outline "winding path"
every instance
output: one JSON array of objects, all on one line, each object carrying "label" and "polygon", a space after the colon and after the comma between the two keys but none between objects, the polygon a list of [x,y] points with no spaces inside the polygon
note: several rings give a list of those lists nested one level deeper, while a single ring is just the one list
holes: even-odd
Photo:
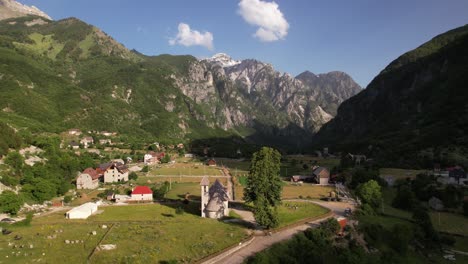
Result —
[{"label": "winding path", "polygon": [[[345,209],[349,207],[353,208],[353,206],[348,203],[336,202],[328,202],[304,200],[284,200],[287,201],[297,201],[314,203],[325,207],[329,209],[333,212],[333,215],[329,215],[311,222],[306,223],[302,225],[292,227],[272,234],[268,236],[256,236],[248,242],[248,245],[241,247],[240,245],[238,251],[229,251],[206,261],[202,264],[214,264],[218,263],[229,264],[236,264],[243,263],[245,259],[271,246],[276,243],[289,239],[298,232],[303,231],[309,228],[314,228],[318,226],[320,222],[334,216],[343,216]],[[244,217],[244,214],[247,218],[246,221],[252,220],[253,216],[241,210],[242,214],[236,210],[237,213]]]}]

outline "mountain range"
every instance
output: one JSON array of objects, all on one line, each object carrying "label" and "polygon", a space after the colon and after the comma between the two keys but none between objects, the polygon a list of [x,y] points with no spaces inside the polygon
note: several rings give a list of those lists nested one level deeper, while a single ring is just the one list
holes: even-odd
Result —
[{"label": "mountain range", "polygon": [[385,164],[403,166],[412,166],[431,167],[433,160],[441,161],[447,165],[460,164],[468,165],[468,88],[468,24],[442,34],[415,49],[404,54],[389,64],[362,92],[342,103],[335,118],[321,128],[320,132],[313,138],[316,145],[331,146],[338,149],[371,154]]},{"label": "mountain range", "polygon": [[362,90],[347,73],[333,72],[316,75],[307,71],[295,77],[275,70],[271,64],[251,59],[235,61],[225,54],[219,54],[207,59],[198,59],[192,56],[173,56],[169,55],[147,56],[133,50],[129,50],[99,29],[75,18],[53,21],[39,9],[23,6],[22,11],[13,12],[11,6],[16,1],[0,0],[0,14],[4,20],[0,21],[0,90],[2,97],[0,104],[0,120],[19,128],[27,128],[34,132],[44,131],[59,132],[74,127],[86,130],[109,130],[133,137],[174,141],[183,141],[212,138],[238,137],[244,141],[281,146],[304,146],[319,129],[335,115],[339,104]]}]

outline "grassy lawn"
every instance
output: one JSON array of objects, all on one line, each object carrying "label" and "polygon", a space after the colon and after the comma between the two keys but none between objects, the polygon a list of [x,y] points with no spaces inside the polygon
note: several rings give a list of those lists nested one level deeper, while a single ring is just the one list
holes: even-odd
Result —
[{"label": "grassy lawn", "polygon": [[318,199],[324,197],[328,197],[330,192],[336,189],[332,186],[321,186],[313,184],[305,183],[301,186],[292,185],[288,182],[283,186],[282,199],[295,199],[300,197],[307,198]]},{"label": "grassy lawn", "polygon": [[[445,212],[441,212],[431,211],[429,212],[434,228],[438,231],[440,231],[454,234],[458,234],[468,236],[468,219],[462,215],[453,213]],[[391,202],[396,194],[396,190],[393,188],[387,188],[383,190],[384,206],[384,213],[387,215],[394,216],[406,219],[412,219],[412,212],[407,211],[395,208],[391,206]]]},{"label": "grassy lawn", "polygon": [[201,199],[200,194],[201,196],[201,188],[199,183],[174,183],[176,184],[172,184],[172,189],[167,193],[166,198],[171,199],[184,199],[186,193],[190,193],[190,199],[195,200],[199,200]]},{"label": "grassy lawn", "polygon": [[[202,176],[192,177],[174,176],[170,177],[164,176],[139,176],[138,179],[133,183],[140,184],[144,184],[161,183],[166,181],[174,183],[200,183],[203,177]],[[221,180],[221,182],[225,182],[227,178],[223,177],[209,176],[208,175],[210,182],[214,182],[217,179]]]},{"label": "grassy lawn", "polygon": [[[216,220],[199,218],[199,203],[193,203],[185,207],[185,214],[175,214],[175,208],[179,205],[169,206],[155,204],[147,205],[116,206],[100,207],[103,213],[92,216],[86,220],[66,220],[61,212],[34,219],[30,227],[8,227],[14,233],[4,236],[0,240],[0,263],[61,263],[65,260],[69,263],[86,263],[87,258],[108,230],[100,228],[100,224],[115,225],[101,244],[115,244],[118,248],[114,250],[96,252],[91,259],[91,263],[156,263],[173,259],[182,262],[192,262],[205,256],[237,243],[247,235],[240,226],[222,223]],[[79,243],[65,244],[65,240],[79,240]],[[14,240],[15,235],[21,236],[22,240]],[[91,231],[96,231],[98,235],[91,235]],[[12,242],[17,248],[7,245]],[[33,248],[28,247],[33,244]]]},{"label": "grassy lawn", "polygon": [[[172,189],[167,193],[166,198],[171,199],[184,199],[186,193],[190,193],[190,199],[193,200],[200,200],[201,188],[199,182],[193,182],[195,183],[188,182],[185,182],[181,183],[173,183],[172,185]],[[227,180],[225,177],[224,179],[220,179],[220,181],[225,187],[227,184]],[[214,179],[210,179],[210,180],[211,185],[214,181]]]},{"label": "grassy lawn", "polygon": [[[158,205],[111,207],[105,208],[104,213],[96,216],[96,220],[118,220],[126,221],[131,220],[129,210],[135,215],[139,215],[134,219],[152,221],[152,224],[119,224],[102,243],[107,244],[116,244],[118,248],[125,250],[103,251],[96,254],[92,260],[96,263],[117,263],[125,260],[134,263],[133,261],[153,263],[175,259],[184,262],[190,262],[234,244],[247,235],[240,226],[225,224],[216,220],[199,218],[199,204],[192,204],[185,210],[190,211],[181,215],[175,214],[175,209],[164,205]],[[142,243],[135,243],[135,241],[145,241]]]},{"label": "grassy lawn", "polygon": [[407,169],[389,168],[381,168],[380,171],[380,175],[383,176],[393,176],[395,180],[400,179],[411,178],[415,178],[417,174],[419,174],[425,172],[425,170],[411,170]]},{"label": "grassy lawn", "polygon": [[225,166],[231,170],[231,174],[235,170],[248,172],[249,170],[250,164],[250,160],[241,160],[235,159],[221,158],[217,158],[216,160],[218,165],[221,166]]},{"label": "grassy lawn", "polygon": [[155,167],[151,167],[149,174],[153,176],[164,175],[192,175],[197,176],[210,175],[217,176],[215,175],[221,176],[222,174],[219,169],[215,167],[211,167],[203,165],[183,164],[175,164],[170,167],[163,167],[159,168]]},{"label": "grassy lawn", "polygon": [[[29,227],[7,227],[14,232],[6,236],[4,234],[0,240],[0,253],[1,263],[61,263],[66,259],[70,263],[84,263],[91,252],[95,247],[104,234],[104,230],[99,228],[97,224],[72,222],[72,223],[47,224],[43,225],[33,224]],[[69,244],[65,244],[64,240],[79,240],[79,243]],[[21,240],[15,240],[14,236],[22,236]],[[91,235],[91,231],[97,231],[97,235]],[[60,219],[64,219],[63,214]]]},{"label": "grassy lawn", "polygon": [[[319,199],[323,197],[328,197],[330,192],[336,189],[332,186],[320,186],[318,185],[305,183],[301,186],[296,186],[292,185],[288,182],[284,182],[282,194],[282,199],[298,199],[300,195],[304,198],[311,199]],[[236,200],[242,200],[244,188],[242,184],[237,184],[235,187]]]},{"label": "grassy lawn", "polygon": [[458,250],[467,252],[468,250],[468,237],[455,237],[454,235],[454,237],[456,241],[453,247],[456,250]]},{"label": "grassy lawn", "polygon": [[389,229],[390,229],[396,224],[403,224],[412,225],[412,223],[406,220],[396,218],[387,216],[377,215],[367,215],[365,216],[359,216],[358,219],[361,223],[366,224],[381,224],[384,228]]},{"label": "grassy lawn", "polygon": [[325,214],[330,210],[327,209],[312,203],[302,202],[283,202],[281,206],[279,206],[278,210],[278,214],[280,225],[280,227],[285,226],[306,218],[309,218]]},{"label": "grassy lawn", "polygon": [[[457,214],[445,212],[436,212],[432,211],[430,214],[433,225],[436,230],[454,234],[458,234],[468,236],[468,218]],[[439,217],[440,214],[440,219]]]},{"label": "grassy lawn", "polygon": [[392,188],[388,187],[390,188],[383,188],[382,191],[383,202],[384,201],[383,213],[387,215],[394,216],[407,219],[411,219],[412,215],[412,213],[411,212],[392,207],[392,204],[391,206],[393,200],[396,195],[396,188]]}]

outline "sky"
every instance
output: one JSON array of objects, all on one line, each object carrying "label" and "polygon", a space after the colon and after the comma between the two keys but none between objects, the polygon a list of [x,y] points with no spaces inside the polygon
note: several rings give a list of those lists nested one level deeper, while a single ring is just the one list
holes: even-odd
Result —
[{"label": "sky", "polygon": [[146,55],[171,54],[189,54],[199,58],[210,57],[216,53],[226,53],[235,59],[245,59],[252,58],[272,64],[277,70],[295,75],[307,70],[317,74],[332,71],[342,71],[351,75],[361,86],[366,87],[372,79],[392,61],[402,54],[415,48],[439,34],[468,23],[468,0],[394,0],[390,1],[382,0],[274,0],[137,0],[19,0],[23,4],[34,5],[56,20],[71,17],[76,17],[90,24],[97,26],[130,49],[135,49]]}]

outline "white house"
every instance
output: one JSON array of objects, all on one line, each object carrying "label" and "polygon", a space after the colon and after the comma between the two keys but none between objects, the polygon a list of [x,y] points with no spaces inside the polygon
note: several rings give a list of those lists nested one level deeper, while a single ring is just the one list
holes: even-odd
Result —
[{"label": "white house", "polygon": [[87,219],[87,218],[98,210],[98,205],[95,203],[89,202],[72,209],[66,213],[66,218],[69,219]]},{"label": "white house", "polygon": [[144,163],[147,165],[152,164],[156,164],[160,163],[160,161],[165,155],[165,153],[163,152],[157,152],[151,151],[144,155]]},{"label": "white house", "polygon": [[99,167],[100,170],[104,172],[104,183],[123,182],[125,182],[129,180],[128,175],[129,175],[128,171],[129,171],[127,167],[124,165],[120,163],[108,163],[104,164],[101,164]]},{"label": "white house", "polygon": [[76,180],[76,185],[77,189],[94,189],[98,188],[99,184],[99,179],[101,176],[97,171],[92,168],[88,168],[83,171],[83,172],[79,174]]},{"label": "white house", "polygon": [[136,186],[133,190],[131,194],[131,200],[134,201],[153,201],[153,193],[151,189],[147,186]]},{"label": "white house", "polygon": [[91,145],[94,144],[94,139],[91,137],[84,137],[84,138],[80,140],[80,143],[85,147],[83,148],[87,148]]}]

